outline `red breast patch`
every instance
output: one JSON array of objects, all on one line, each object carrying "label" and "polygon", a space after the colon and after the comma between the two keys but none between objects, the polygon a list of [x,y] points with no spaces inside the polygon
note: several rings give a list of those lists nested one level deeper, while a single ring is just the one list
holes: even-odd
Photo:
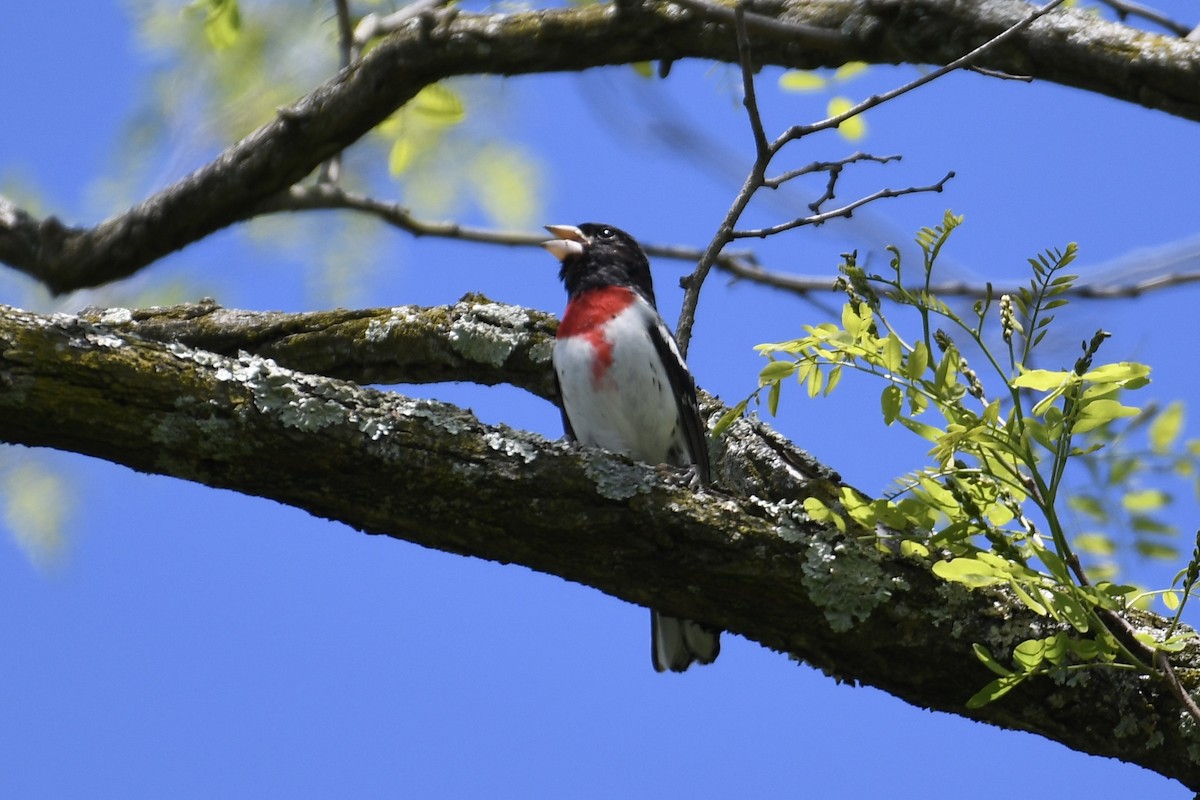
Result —
[{"label": "red breast patch", "polygon": [[580,336],[586,338],[594,350],[594,360],[592,365],[593,381],[598,384],[613,363],[612,344],[605,336],[605,325],[632,304],[637,299],[632,290],[624,287],[608,286],[583,292],[569,302],[557,332],[557,338],[563,338]]}]

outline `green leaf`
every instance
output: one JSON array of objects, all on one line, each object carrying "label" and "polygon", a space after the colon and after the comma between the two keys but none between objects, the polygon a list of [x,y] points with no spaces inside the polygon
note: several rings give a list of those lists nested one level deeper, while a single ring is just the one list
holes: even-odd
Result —
[{"label": "green leaf", "polygon": [[1081,552],[1099,556],[1112,556],[1116,550],[1115,544],[1110,537],[1097,533],[1090,534],[1082,534],[1075,537],[1074,542],[1075,548]]},{"label": "green leaf", "polygon": [[[866,123],[861,113],[843,121],[837,127],[839,134],[851,142],[860,140],[866,136]],[[852,109],[856,104],[848,98],[843,96],[838,96],[831,99],[827,107],[827,117],[835,117],[845,113]]]},{"label": "green leaf", "polygon": [[1137,408],[1122,405],[1119,401],[1108,399],[1098,399],[1084,403],[1072,427],[1072,433],[1085,433],[1120,418],[1135,416],[1139,413]]},{"label": "green leaf", "polygon": [[1111,364],[1105,364],[1086,373],[1082,376],[1084,380],[1096,384],[1109,383],[1124,384],[1143,379],[1149,375],[1150,366],[1135,362],[1120,362]]},{"label": "green leaf", "polygon": [[901,342],[894,332],[889,332],[883,344],[882,352],[883,364],[889,372],[894,374],[900,372],[903,361],[903,348]]},{"label": "green leaf", "polygon": [[537,164],[517,150],[497,144],[485,145],[472,159],[470,170],[472,190],[479,204],[491,220],[505,227],[518,228],[526,226],[540,215],[538,196],[541,178]]},{"label": "green leaf", "polygon": [[791,376],[797,370],[797,362],[791,361],[772,361],[765,365],[759,375],[760,384],[763,385],[779,381]]},{"label": "green leaf", "polygon": [[1089,630],[1090,624],[1087,611],[1072,592],[1052,592],[1049,608],[1052,612],[1057,611],[1060,616],[1081,633],[1085,633]]},{"label": "green leaf", "polygon": [[1017,581],[1010,579],[1009,583],[1010,587],[1022,602],[1031,610],[1041,616],[1045,616],[1047,612],[1045,605],[1034,599],[1032,595],[1023,588]]},{"label": "green leaf", "polygon": [[1065,371],[1053,371],[1040,369],[1025,370],[1010,383],[1013,388],[1024,388],[1039,391],[1047,391],[1059,387],[1067,381],[1069,373]]},{"label": "green leaf", "polygon": [[742,400],[738,404],[726,411],[714,426],[712,434],[714,438],[718,438],[722,436],[729,427],[731,425],[744,414],[748,404],[748,400]]},{"label": "green leaf", "polygon": [[966,708],[971,709],[977,709],[1002,697],[1022,682],[1027,676],[1023,673],[1015,673],[1008,676],[1000,677],[992,681],[966,701]]},{"label": "green leaf", "polygon": [[1153,451],[1159,454],[1163,454],[1170,450],[1176,441],[1183,428],[1184,418],[1184,407],[1182,402],[1176,401],[1170,404],[1155,416],[1148,430],[1148,435]]},{"label": "green leaf", "polygon": [[1177,549],[1169,545],[1148,541],[1143,540],[1135,542],[1134,546],[1137,552],[1144,557],[1148,558],[1166,560],[1172,560],[1178,557],[1179,553]]},{"label": "green leaf", "polygon": [[908,357],[905,372],[908,378],[914,380],[921,378],[924,374],[929,364],[929,350],[923,341],[917,343]]},{"label": "green leaf", "polygon": [[900,552],[903,557],[928,558],[930,554],[928,547],[921,543],[913,540],[905,540],[900,541]]},{"label": "green leaf", "polygon": [[918,435],[932,442],[936,442],[942,437],[942,431],[937,428],[910,418],[901,416],[897,419],[907,428]]},{"label": "green leaf", "polygon": [[213,49],[219,51],[233,46],[238,40],[241,30],[240,13],[237,0],[196,0],[186,8],[190,10],[204,8],[206,12],[204,26],[206,38]]},{"label": "green leaf", "polygon": [[462,122],[465,117],[465,108],[458,94],[441,83],[433,83],[422,88],[406,107],[425,120],[443,126],[451,126]]},{"label": "green leaf", "polygon": [[946,581],[955,582],[973,588],[988,586],[1003,582],[1007,582],[1008,576],[1002,572],[998,574],[996,569],[989,565],[974,558],[960,557],[945,561],[940,561],[935,563],[932,568],[934,574]]},{"label": "green leaf", "polygon": [[1142,512],[1160,509],[1170,502],[1170,495],[1156,488],[1127,492],[1122,498],[1122,507],[1131,512]]},{"label": "green leaf", "polygon": [[881,406],[885,424],[890,425],[897,419],[902,408],[903,398],[903,394],[900,388],[893,384],[889,384],[884,388],[881,398]]},{"label": "green leaf", "polygon": [[404,174],[412,162],[414,153],[412,143],[408,138],[401,137],[394,140],[389,152],[388,163],[389,172],[392,177],[398,177]]},{"label": "green leaf", "polygon": [[814,72],[808,71],[791,70],[783,73],[779,79],[779,86],[782,90],[797,92],[808,92],[823,89],[829,84],[829,80]]},{"label": "green leaf", "polygon": [[773,417],[777,415],[778,407],[780,399],[782,383],[777,381],[771,384],[768,394],[767,405],[769,413]]},{"label": "green leaf", "polygon": [[1013,674],[1012,670],[1007,669],[996,660],[985,647],[975,642],[972,646],[975,655],[989,670],[1001,677],[1006,677]]},{"label": "green leaf", "polygon": [[1046,643],[1041,639],[1029,639],[1021,642],[1014,648],[1013,655],[1014,661],[1020,669],[1026,672],[1031,672],[1037,669],[1045,659]]},{"label": "green leaf", "polygon": [[845,82],[854,78],[868,69],[868,64],[860,61],[852,61],[844,64],[837,69],[834,74],[833,79],[839,82]]},{"label": "green leaf", "polygon": [[1074,510],[1085,514],[1097,522],[1106,522],[1109,516],[1098,498],[1088,495],[1072,495],[1067,498],[1068,507]]}]

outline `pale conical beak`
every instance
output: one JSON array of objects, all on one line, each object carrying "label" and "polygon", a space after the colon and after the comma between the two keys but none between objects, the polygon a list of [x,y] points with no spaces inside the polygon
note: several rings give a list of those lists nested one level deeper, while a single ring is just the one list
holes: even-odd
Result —
[{"label": "pale conical beak", "polygon": [[587,238],[578,227],[571,225],[546,225],[545,227],[555,238],[540,244],[557,258],[560,262],[571,256],[582,255]]}]

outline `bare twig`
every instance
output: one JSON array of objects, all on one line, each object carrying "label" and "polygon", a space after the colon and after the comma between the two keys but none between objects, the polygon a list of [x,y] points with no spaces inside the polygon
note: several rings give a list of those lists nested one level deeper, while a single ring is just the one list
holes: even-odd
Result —
[{"label": "bare twig", "polygon": [[[347,210],[368,214],[396,228],[417,237],[432,237],[500,246],[537,247],[545,238],[545,233],[492,229],[468,226],[451,221],[430,221],[417,218],[406,207],[347,191],[332,185],[296,186],[258,206],[255,214],[325,210]],[[722,250],[713,262],[716,269],[736,279],[745,280],[810,299],[810,295],[831,290],[835,276],[789,274],[764,268],[749,250]],[[1200,271],[1174,271],[1131,283],[1075,284],[1063,296],[1091,300],[1113,300],[1134,298],[1149,293],[1200,282]],[[643,247],[651,257],[696,263],[704,257],[706,249],[679,245],[648,243]],[[940,297],[980,298],[986,294],[986,284],[967,281],[950,281],[930,285],[929,290]],[[993,283],[993,295],[1014,294],[1020,289],[1017,285],[1005,286]]]},{"label": "bare twig", "polygon": [[[950,170],[942,179],[932,185],[899,189],[885,188],[855,200],[839,208],[794,219],[788,222],[762,228],[742,230],[734,230],[730,235],[732,239],[743,238],[764,238],[799,227],[809,225],[818,226],[831,219],[842,217],[849,218],[857,208],[880,199],[927,192],[940,193],[948,181],[956,174]],[[826,194],[831,197],[835,173],[831,173],[830,189]]]},{"label": "bare twig", "polygon": [[[334,0],[335,12],[338,28],[339,52],[339,65],[343,69],[349,66],[355,58],[353,40],[353,29],[348,0]],[[318,175],[318,182],[322,184],[335,184],[339,181],[341,169],[341,152],[335,154],[321,165]]]},{"label": "bare twig", "polygon": [[908,83],[884,93],[871,96],[843,112],[816,123],[803,126],[793,126],[778,141],[780,146],[787,141],[801,138],[815,132],[834,128],[864,112],[912,91],[958,69],[970,66],[972,62],[988,51],[1014,37],[1037,20],[1062,4],[1066,0],[1051,0],[1011,27],[964,55],[937,69],[922,75]]},{"label": "bare twig", "polygon": [[1163,28],[1180,37],[1187,37],[1192,30],[1192,26],[1175,21],[1157,10],[1126,0],[1098,0],[1103,4],[1113,9],[1121,21],[1131,16],[1142,18]]},{"label": "bare twig", "polygon": [[769,159],[769,146],[758,107],[755,86],[753,78],[754,72],[750,57],[750,45],[745,24],[745,7],[739,4],[734,8],[739,61],[743,85],[743,104],[746,109],[753,137],[757,159]]},{"label": "bare twig", "polygon": [[319,184],[306,186],[297,185],[261,204],[255,211],[256,215],[279,212],[340,209],[367,213],[415,236],[427,236],[490,244],[512,246],[537,246],[546,239],[545,233],[505,231],[467,226],[451,221],[441,222],[422,221],[414,217],[408,209],[398,204],[384,202],[368,196],[346,191],[336,186]]},{"label": "bare twig", "polygon": [[1002,71],[989,69],[977,66],[969,65],[963,69],[988,77],[991,77],[1003,80],[1009,80],[1028,83],[1032,83],[1033,77],[1029,75],[1016,75]]},{"label": "bare twig", "polygon": [[[761,118],[753,92],[753,68],[748,35],[748,21],[752,16],[739,5],[716,16],[732,15],[735,28],[738,54],[747,95],[745,103],[756,145],[757,157],[742,186],[692,274],[682,281],[685,293],[676,333],[681,353],[686,357],[701,289],[721,250],[739,235],[734,229],[756,191],[766,185],[766,170],[771,160],[790,142],[816,132],[835,128],[852,118],[971,63],[985,53],[1017,35],[1040,18],[1062,4],[1065,0],[1051,0],[993,38],[942,67],[888,92],[870,97],[843,113],[809,125],[793,126],[764,148]],[[940,191],[945,182],[953,176],[953,172],[931,187],[916,187],[906,190],[882,190],[831,212],[820,213],[757,233],[741,234],[763,236],[807,224],[818,224],[835,216],[847,216],[856,208],[878,199],[921,191]],[[711,8],[701,0],[686,0],[687,7]],[[826,193],[831,198],[837,175],[830,170],[830,185]]]},{"label": "bare twig", "polygon": [[776,189],[782,184],[795,178],[816,172],[825,172],[829,174],[829,181],[825,195],[809,205],[812,210],[817,211],[822,204],[833,197],[833,190],[836,184],[836,178],[847,165],[864,161],[869,161],[881,164],[902,160],[902,155],[876,156],[862,152],[858,152],[847,157],[829,162],[814,162],[799,168],[788,171],[774,178],[766,178],[763,185],[767,188]]}]

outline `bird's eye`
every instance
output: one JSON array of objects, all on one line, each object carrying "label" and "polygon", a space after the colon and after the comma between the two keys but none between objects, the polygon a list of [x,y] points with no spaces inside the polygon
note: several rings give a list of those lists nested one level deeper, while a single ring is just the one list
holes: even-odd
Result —
[{"label": "bird's eye", "polygon": [[605,227],[599,230],[597,235],[603,239],[610,239],[614,237],[614,232],[611,228]]}]

